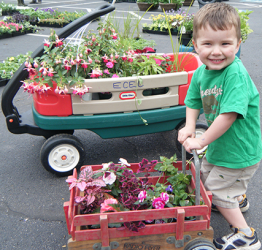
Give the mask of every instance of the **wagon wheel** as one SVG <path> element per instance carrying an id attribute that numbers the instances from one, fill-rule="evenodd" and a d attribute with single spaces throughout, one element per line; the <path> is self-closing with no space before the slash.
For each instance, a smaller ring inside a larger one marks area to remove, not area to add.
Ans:
<path id="1" fill-rule="evenodd" d="M 71 175 L 74 168 L 80 168 L 82 164 L 84 157 L 84 149 L 82 144 L 75 136 L 67 134 L 59 134 L 49 138 L 43 145 L 41 149 L 40 156 L 42 164 L 46 170 L 59 176 L 66 176 Z"/>
<path id="2" fill-rule="evenodd" d="M 184 250 L 216 250 L 216 248 L 209 240 L 202 238 L 198 238 L 200 239 L 196 239 L 190 242 L 185 246 Z"/>
<path id="3" fill-rule="evenodd" d="M 208 127 L 209 126 L 202 122 L 197 122 L 196 125 L 196 138 L 200 137 L 208 128 Z M 176 145 L 177 150 L 181 155 L 182 153 L 182 146 L 180 142 L 178 140 L 178 131 L 184 127 L 185 125 L 186 124 L 182 124 L 177 130 L 175 135 Z M 198 155 L 199 154 L 205 151 L 207 147 L 207 146 L 200 150 L 197 150 Z M 192 158 L 192 154 L 191 154 L 187 152 L 186 151 L 186 155 L 187 159 L 188 159 Z"/>

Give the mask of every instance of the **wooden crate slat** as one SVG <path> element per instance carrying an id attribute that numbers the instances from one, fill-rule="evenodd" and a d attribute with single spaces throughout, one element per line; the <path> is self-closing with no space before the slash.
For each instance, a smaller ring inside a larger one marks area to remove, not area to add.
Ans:
<path id="1" fill-rule="evenodd" d="M 177 223 L 176 230 L 176 239 L 178 240 L 182 240 L 184 236 L 184 227 L 185 215 L 185 211 L 186 210 L 178 208 L 180 209 L 177 209 L 177 221 L 176 225 Z"/>
<path id="2" fill-rule="evenodd" d="M 109 233 L 109 239 L 113 238 L 132 237 L 144 235 L 151 235 L 160 234 L 176 233 L 177 225 L 177 223 L 169 223 L 165 224 L 160 224 L 146 225 L 146 227 L 142 229 L 137 232 L 133 232 L 126 229 L 110 228 L 108 229 Z M 99 229 L 89 229 L 85 230 L 75 231 L 75 240 L 77 241 L 96 240 L 101 240 L 101 230 Z M 204 220 L 199 220 L 201 221 L 185 221 L 184 226 L 184 231 L 198 231 L 205 230 L 209 229 L 207 227 L 208 221 Z"/>
<path id="3" fill-rule="evenodd" d="M 149 220 L 156 219 L 173 218 L 177 218 L 177 209 L 184 208 L 186 217 L 193 216 L 201 216 L 206 215 L 208 211 L 208 207 L 204 205 L 200 205 L 198 206 L 179 207 L 160 209 L 154 209 L 140 210 L 123 212 L 111 213 L 105 213 L 108 217 L 109 223 L 120 223 L 132 221 Z M 76 215 L 74 218 L 74 222 L 75 226 L 92 225 L 100 223 L 100 214 L 87 214 L 83 215 Z"/>

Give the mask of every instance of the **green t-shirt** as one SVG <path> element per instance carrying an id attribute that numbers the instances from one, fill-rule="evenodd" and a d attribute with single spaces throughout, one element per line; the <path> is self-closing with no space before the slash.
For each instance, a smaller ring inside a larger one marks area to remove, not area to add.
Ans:
<path id="1" fill-rule="evenodd" d="M 259 103 L 259 94 L 254 84 L 247 71 L 240 60 L 236 57 L 234 61 L 226 68 L 219 70 L 207 70 L 205 65 L 200 66 L 193 75 L 185 101 L 186 106 L 193 109 L 198 109 L 203 108 L 208 125 L 209 127 L 217 116 L 223 113 L 234 112 L 238 113 L 238 117 L 229 129 L 220 137 L 209 145 L 206 156 L 209 163 L 230 168 L 242 168 L 254 165 L 260 161 L 262 157 L 262 152 Z"/>

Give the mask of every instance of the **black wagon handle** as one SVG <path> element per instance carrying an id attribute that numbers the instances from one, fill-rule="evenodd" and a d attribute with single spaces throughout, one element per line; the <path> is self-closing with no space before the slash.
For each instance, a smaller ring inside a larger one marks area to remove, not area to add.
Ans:
<path id="1" fill-rule="evenodd" d="M 24 69 L 25 67 L 24 62 L 15 73 L 8 83 L 5 87 L 2 94 L 2 100 L 1 104 L 3 113 L 5 117 L 10 116 L 14 116 L 18 119 L 15 120 L 19 123 L 18 111 L 16 109 L 13 105 L 13 99 L 16 94 L 23 83 L 21 81 L 25 80 L 28 76 L 28 72 Z M 99 17 L 111 12 L 115 10 L 114 6 L 110 4 L 106 4 L 101 6 L 93 11 L 79 18 L 66 26 L 60 30 L 57 34 L 60 38 L 66 38 L 80 28 L 91 21 Z M 32 58 L 39 57 L 43 54 L 44 50 L 44 45 L 42 44 L 33 52 L 31 56 Z M 13 125 L 18 124 L 15 122 L 13 122 Z"/>

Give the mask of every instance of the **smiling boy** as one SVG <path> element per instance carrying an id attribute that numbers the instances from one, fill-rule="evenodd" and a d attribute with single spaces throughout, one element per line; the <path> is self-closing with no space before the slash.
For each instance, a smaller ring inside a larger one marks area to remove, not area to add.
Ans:
<path id="1" fill-rule="evenodd" d="M 235 55 L 238 51 L 241 42 L 240 21 L 237 11 L 231 6 L 224 3 L 216 3 L 208 4 L 201 8 L 194 17 L 193 36 L 193 44 L 203 65 L 197 69 L 193 76 L 185 101 L 187 107 L 186 116 L 186 126 L 179 131 L 178 139 L 189 153 L 193 149 L 200 149 L 208 145 L 208 149 L 201 166 L 201 178 L 206 189 L 211 191 L 213 195 L 213 203 L 231 226 L 233 233 L 215 240 L 214 243 L 217 249 L 227 250 L 231 249 L 254 250 L 260 249 L 261 244 L 254 229 L 248 226 L 241 211 L 247 211 L 249 204 L 245 195 L 248 183 L 258 168 L 262 155 L 259 102 L 259 94 L 254 84 L 242 63 Z M 195 124 L 201 108 L 204 109 L 205 117 L 209 127 L 201 137 L 195 139 Z"/>

